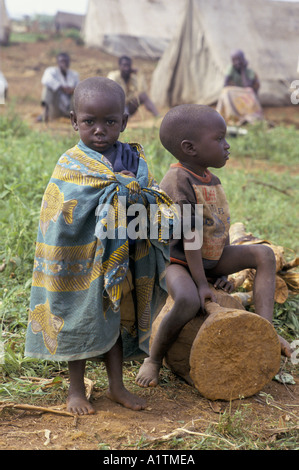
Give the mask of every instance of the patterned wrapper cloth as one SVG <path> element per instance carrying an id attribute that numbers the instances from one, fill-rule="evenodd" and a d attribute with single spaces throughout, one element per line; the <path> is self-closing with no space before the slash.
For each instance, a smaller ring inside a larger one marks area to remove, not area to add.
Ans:
<path id="1" fill-rule="evenodd" d="M 152 322 L 166 300 L 165 270 L 169 260 L 169 241 L 173 224 L 172 201 L 158 186 L 149 172 L 142 147 L 138 144 L 122 144 L 127 155 L 130 150 L 138 155 L 138 169 L 135 177 L 114 172 L 108 160 L 102 155 L 86 147 L 81 140 L 76 146 L 66 152 L 60 157 L 43 197 L 36 245 L 30 306 L 25 351 L 25 356 L 61 361 L 66 361 L 98 357 L 110 350 L 117 340 L 120 331 L 128 333 L 137 343 L 137 348 L 147 354 Z M 127 233 L 128 223 L 126 211 L 133 204 L 138 204 L 146 210 L 148 220 L 147 237 L 134 240 L 132 249 Z M 123 326 L 121 316 L 123 297 L 129 279 L 134 288 L 135 308 L 129 329 Z M 150 216 L 150 206 L 156 206 L 161 210 L 153 221 Z M 150 223 L 156 225 L 157 237 L 150 239 L 149 234 Z M 169 236 L 164 237 L 163 223 L 169 226 Z M 112 213 L 114 217 L 114 225 L 108 223 Z M 126 207 L 120 203 L 121 199 L 126 201 Z M 105 236 L 109 227 L 110 236 Z"/>

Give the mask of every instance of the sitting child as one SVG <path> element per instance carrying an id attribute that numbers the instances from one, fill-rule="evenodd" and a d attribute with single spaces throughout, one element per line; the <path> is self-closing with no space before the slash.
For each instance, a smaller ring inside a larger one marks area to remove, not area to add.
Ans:
<path id="1" fill-rule="evenodd" d="M 169 293 L 174 301 L 174 305 L 162 321 L 152 343 L 150 354 L 144 361 L 136 378 L 137 383 L 144 387 L 157 385 L 162 361 L 167 351 L 185 324 L 198 314 L 208 300 L 215 301 L 215 297 L 210 288 L 207 279 L 213 279 L 215 287 L 231 292 L 232 287 L 225 276 L 247 268 L 256 268 L 254 287 L 255 312 L 272 323 L 274 300 L 276 264 L 273 251 L 269 247 L 262 245 L 237 245 L 233 246 L 229 244 L 229 223 L 230 219 L 228 206 L 219 178 L 209 171 L 207 167 L 222 168 L 229 158 L 229 145 L 226 140 L 226 123 L 218 112 L 207 106 L 193 104 L 174 107 L 167 113 L 162 122 L 160 130 L 160 138 L 163 146 L 179 161 L 172 165 L 160 184 L 161 188 L 172 198 L 173 202 L 181 206 L 190 205 L 192 215 L 196 204 L 203 204 L 203 242 L 201 248 L 195 249 L 191 248 L 188 234 L 179 239 L 172 238 L 170 252 L 171 262 L 166 271 L 166 280 Z M 282 353 L 289 357 L 291 353 L 289 345 L 284 339 L 280 338 Z M 190 232 L 195 235 L 194 222 Z"/>
<path id="2" fill-rule="evenodd" d="M 167 294 L 165 279 L 165 268 L 169 258 L 169 240 L 161 238 L 154 240 L 129 238 L 128 219 L 126 209 L 136 203 L 147 208 L 151 204 L 171 206 L 172 202 L 166 194 L 159 189 L 149 172 L 142 148 L 139 144 L 125 144 L 118 141 L 119 136 L 126 128 L 127 116 L 124 112 L 125 96 L 121 87 L 112 80 L 101 77 L 93 77 L 80 82 L 75 89 L 71 119 L 73 127 L 80 135 L 80 142 L 60 157 L 43 197 L 35 256 L 31 297 L 25 354 L 32 357 L 69 362 L 70 384 L 67 405 L 68 410 L 76 414 L 91 414 L 96 411 L 85 395 L 84 378 L 86 360 L 103 356 L 106 365 L 109 383 L 108 397 L 128 408 L 139 410 L 145 408 L 145 400 L 130 393 L 124 386 L 122 378 L 123 347 L 122 336 L 124 326 L 122 303 L 125 293 L 125 285 L 132 280 L 136 303 L 131 320 L 126 318 L 126 328 L 137 341 L 139 349 L 148 354 L 148 343 L 152 320 L 165 301 Z M 119 235 L 122 228 L 126 230 L 124 236 Z M 125 201 L 120 205 L 121 195 Z"/>

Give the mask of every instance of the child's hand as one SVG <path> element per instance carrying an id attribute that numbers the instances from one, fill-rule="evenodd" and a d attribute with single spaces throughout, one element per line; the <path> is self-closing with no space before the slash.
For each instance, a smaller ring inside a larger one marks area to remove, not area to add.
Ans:
<path id="1" fill-rule="evenodd" d="M 233 291 L 234 287 L 233 283 L 229 282 L 226 276 L 220 276 L 222 277 L 218 278 L 214 284 L 214 287 L 217 289 L 221 289 L 228 293 L 230 293 Z"/>
<path id="2" fill-rule="evenodd" d="M 204 283 L 205 284 L 201 284 L 198 288 L 198 292 L 200 300 L 201 309 L 204 310 L 205 310 L 205 302 L 208 300 L 218 303 L 216 297 L 210 288 L 209 285 Z"/>
<path id="3" fill-rule="evenodd" d="M 127 170 L 124 170 L 119 173 L 126 175 L 127 176 L 135 177 L 135 175 L 131 172 Z"/>

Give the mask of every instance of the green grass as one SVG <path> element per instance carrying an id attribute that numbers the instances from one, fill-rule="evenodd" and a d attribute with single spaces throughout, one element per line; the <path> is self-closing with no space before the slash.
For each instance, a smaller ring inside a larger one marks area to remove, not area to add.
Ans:
<path id="1" fill-rule="evenodd" d="M 241 170 L 233 170 L 228 167 L 221 171 L 217 171 L 226 192 L 230 206 L 231 218 L 232 223 L 239 222 L 243 222 L 247 230 L 252 232 L 256 236 L 270 240 L 275 244 L 281 245 L 290 250 L 298 251 L 299 245 L 298 232 L 297 234 L 298 221 L 297 217 L 298 211 L 298 199 L 299 175 L 290 175 L 288 171 L 277 173 L 270 170 L 256 170 L 248 172 L 244 172 Z"/>
<path id="2" fill-rule="evenodd" d="M 66 364 L 58 364 L 24 357 L 24 342 L 26 331 L 33 259 L 40 207 L 42 196 L 57 160 L 62 152 L 76 143 L 77 137 L 70 132 L 69 136 L 52 135 L 44 131 L 39 133 L 31 129 L 11 110 L 0 116 L 0 266 L 5 262 L 6 268 L 0 272 L 1 304 L 1 321 L 0 339 L 5 347 L 5 363 L 0 366 L 0 400 L 33 403 L 41 401 L 51 403 L 64 397 L 66 392 L 65 376 Z M 243 221 L 247 230 L 259 237 L 267 239 L 286 248 L 286 257 L 291 259 L 298 253 L 299 243 L 297 224 L 299 178 L 296 153 L 299 131 L 292 128 L 279 127 L 269 130 L 257 125 L 245 137 L 231 138 L 231 163 L 235 158 L 239 166 L 229 164 L 217 172 L 222 182 L 230 204 L 232 222 Z M 264 443 L 254 443 L 250 436 L 250 430 L 240 430 L 240 413 L 233 416 L 222 416 L 217 428 L 207 429 L 207 437 L 186 436 L 182 442 L 178 436 L 166 444 L 171 448 L 190 448 L 199 449 L 223 447 L 224 439 L 232 439 L 235 444 L 226 448 L 263 448 Z M 128 129 L 122 137 L 125 141 L 139 142 L 144 146 L 150 169 L 159 183 L 173 159 L 162 147 L 158 138 L 158 129 L 148 129 Z M 283 305 L 275 305 L 275 325 L 281 334 L 290 339 L 299 338 L 298 316 L 299 296 L 294 296 Z M 55 377 L 56 383 L 46 391 L 26 378 L 33 376 L 43 378 Z M 289 436 L 290 441 L 282 440 L 279 448 L 295 448 L 294 438 Z M 106 386 L 104 367 L 97 377 L 98 386 Z M 125 371 L 131 381 L 131 370 L 133 366 L 128 365 Z M 255 163 L 247 170 L 245 164 L 249 158 Z M 278 173 L 273 165 L 278 163 L 283 166 Z M 91 376 L 94 371 L 90 365 Z M 263 171 L 260 166 L 258 162 L 263 164 Z M 140 443 L 141 449 L 145 443 Z M 245 446 L 244 435 L 247 441 Z"/>
<path id="3" fill-rule="evenodd" d="M 77 45 L 83 45 L 82 35 L 79 30 L 71 28 L 64 30 L 58 33 L 53 31 L 53 19 L 49 18 L 44 18 L 44 21 L 40 25 L 40 32 L 25 31 L 27 32 L 12 32 L 10 36 L 10 42 L 8 48 L 10 44 L 27 43 L 32 43 L 48 41 L 49 37 L 58 41 L 62 38 L 69 38 L 73 40 Z"/>
<path id="4" fill-rule="evenodd" d="M 265 122 L 259 122 L 261 123 L 254 124 L 246 135 L 238 138 L 239 139 L 231 139 L 230 143 L 234 151 L 236 156 L 247 156 L 253 159 L 259 160 L 263 160 L 270 163 L 282 164 L 290 167 L 293 165 L 298 165 L 298 153 L 297 149 L 298 143 L 298 131 L 292 126 L 277 126 L 270 129 Z"/>
<path id="5" fill-rule="evenodd" d="M 10 37 L 10 42 L 11 44 L 20 43 L 34 43 L 42 41 L 46 41 L 48 36 L 46 34 L 38 33 L 29 33 L 25 32 L 27 33 L 12 33 Z"/>

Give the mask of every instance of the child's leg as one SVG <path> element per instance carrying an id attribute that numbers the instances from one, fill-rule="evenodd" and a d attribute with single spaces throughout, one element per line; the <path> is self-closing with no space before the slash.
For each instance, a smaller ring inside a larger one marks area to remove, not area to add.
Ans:
<path id="1" fill-rule="evenodd" d="M 253 291 L 255 308 L 257 313 L 271 322 L 273 314 L 275 286 L 276 263 L 274 254 L 271 248 L 263 245 L 231 245 L 225 247 L 222 255 L 217 265 L 213 270 L 207 271 L 207 276 L 211 274 L 217 276 L 221 273 L 223 275 L 227 275 L 249 268 L 256 269 Z"/>
<path id="2" fill-rule="evenodd" d="M 115 345 L 112 347 L 110 351 L 105 354 L 105 362 L 108 376 L 109 384 L 109 389 L 107 395 L 110 399 L 119 403 L 128 408 L 135 410 L 140 410 L 145 408 L 146 404 L 145 400 L 137 396 L 132 394 L 124 387 L 123 380 L 123 373 L 122 367 L 123 363 L 123 359 L 122 340 L 120 335 L 119 338 Z"/>
<path id="3" fill-rule="evenodd" d="M 71 361 L 68 363 L 69 367 L 70 380 L 70 384 L 67 402 L 67 407 L 68 411 L 72 413 L 81 415 L 86 414 L 93 414 L 95 411 L 93 407 L 87 399 L 85 392 L 84 378 L 85 366 L 86 360 L 78 360 L 76 361 Z"/>
<path id="4" fill-rule="evenodd" d="M 231 245 L 224 248 L 223 254 L 217 266 L 206 275 L 226 275 L 234 273 L 247 268 L 252 268 L 256 270 L 253 289 L 254 303 L 256 313 L 272 323 L 273 317 L 275 286 L 276 264 L 275 257 L 272 249 L 264 245 L 239 245 L 235 246 Z M 284 339 L 279 337 L 281 343 L 282 353 L 287 356 L 291 356 L 291 351 L 289 345 Z"/>
<path id="5" fill-rule="evenodd" d="M 166 275 L 168 291 L 174 301 L 172 309 L 166 314 L 161 323 L 151 346 L 150 356 L 143 363 L 136 378 L 136 382 L 142 387 L 155 386 L 158 384 L 159 372 L 164 357 L 167 351 L 178 335 L 186 323 L 196 316 L 200 307 L 200 303 L 197 288 L 190 275 L 187 269 L 177 264 L 172 264 L 167 269 Z"/>

